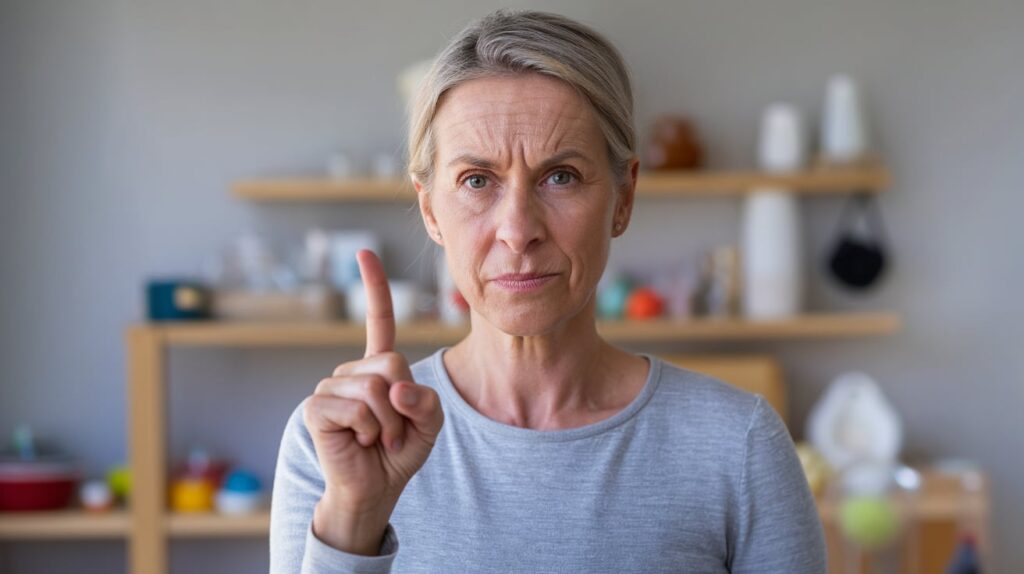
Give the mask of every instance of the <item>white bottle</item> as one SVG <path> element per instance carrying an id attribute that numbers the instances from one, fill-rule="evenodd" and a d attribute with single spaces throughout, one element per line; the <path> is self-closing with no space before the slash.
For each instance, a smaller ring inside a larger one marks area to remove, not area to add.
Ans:
<path id="1" fill-rule="evenodd" d="M 839 164 L 856 162 L 865 158 L 868 151 L 868 138 L 864 111 L 859 88 L 853 79 L 846 75 L 834 75 L 828 82 L 822 116 L 821 134 L 822 156 L 826 162 Z"/>
<path id="2" fill-rule="evenodd" d="M 798 315 L 802 311 L 804 295 L 802 233 L 802 222 L 799 200 L 791 190 L 778 187 L 764 187 L 751 190 L 744 203 L 741 244 L 743 287 L 743 313 L 749 319 L 776 319 Z M 806 162 L 806 149 L 803 122 L 800 112 L 794 105 L 775 104 L 768 107 L 763 115 L 759 145 L 759 158 L 762 169 L 774 172 L 784 172 L 802 169 Z"/>
<path id="3" fill-rule="evenodd" d="M 801 215 L 798 200 L 793 193 L 781 188 L 760 188 L 748 196 L 745 202 L 742 239 L 743 295 L 743 314 L 749 319 L 775 319 L 798 315 L 802 311 L 804 294 L 803 281 Z"/>
<path id="4" fill-rule="evenodd" d="M 448 269 L 444 250 L 439 250 L 435 263 L 435 270 L 437 282 L 437 297 L 438 313 L 440 321 L 447 324 L 462 324 L 469 318 L 466 310 L 457 303 L 457 298 L 461 297 Z"/>

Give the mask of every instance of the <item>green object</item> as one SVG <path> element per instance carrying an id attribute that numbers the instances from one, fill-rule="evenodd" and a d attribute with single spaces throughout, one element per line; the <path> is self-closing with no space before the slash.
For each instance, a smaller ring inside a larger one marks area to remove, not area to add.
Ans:
<path id="1" fill-rule="evenodd" d="M 122 500 L 127 500 L 131 490 L 131 475 L 129 467 L 125 465 L 120 465 L 110 469 L 107 474 L 107 481 L 111 490 L 116 497 Z"/>
<path id="2" fill-rule="evenodd" d="M 898 535 L 900 528 L 899 517 L 892 503 L 886 497 L 872 496 L 854 496 L 843 501 L 840 510 L 840 526 L 845 536 L 850 540 L 868 550 L 881 548 L 892 542 Z"/>
<path id="3" fill-rule="evenodd" d="M 31 428 L 26 424 L 20 424 L 13 430 L 12 443 L 17 454 L 21 460 L 32 460 L 36 458 L 35 443 Z"/>
<path id="4" fill-rule="evenodd" d="M 627 278 L 621 277 L 616 279 L 598 294 L 597 309 L 599 317 L 606 319 L 619 319 L 623 318 L 627 300 L 633 288 L 633 283 Z"/>

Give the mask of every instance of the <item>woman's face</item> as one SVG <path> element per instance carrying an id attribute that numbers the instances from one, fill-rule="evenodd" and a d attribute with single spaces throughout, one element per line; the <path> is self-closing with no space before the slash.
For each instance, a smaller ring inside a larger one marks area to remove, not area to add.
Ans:
<path id="1" fill-rule="evenodd" d="M 593 317 L 592 296 L 606 263 L 611 237 L 624 231 L 630 215 L 637 162 L 631 164 L 631 182 L 623 188 L 615 184 L 604 139 L 591 105 L 565 82 L 539 74 L 478 78 L 460 85 L 443 96 L 433 123 L 435 141 L 434 178 L 428 194 L 417 183 L 421 210 L 430 235 L 446 249 L 447 264 L 457 286 L 474 311 L 506 333 L 522 336 L 544 334 L 587 309 Z"/>

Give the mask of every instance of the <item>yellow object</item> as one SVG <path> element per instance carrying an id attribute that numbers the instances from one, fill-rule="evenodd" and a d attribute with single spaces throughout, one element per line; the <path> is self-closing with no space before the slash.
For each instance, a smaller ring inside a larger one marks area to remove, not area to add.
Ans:
<path id="1" fill-rule="evenodd" d="M 853 542 L 868 550 L 873 550 L 887 546 L 896 539 L 900 531 L 900 522 L 898 513 L 891 502 L 883 496 L 858 496 L 849 498 L 843 501 L 840 508 L 840 524 L 843 534 Z"/>
<path id="2" fill-rule="evenodd" d="M 114 496 L 123 501 L 127 501 L 129 495 L 131 490 L 131 472 L 128 466 L 124 465 L 119 465 L 108 470 L 107 477 L 107 482 Z"/>
<path id="3" fill-rule="evenodd" d="M 815 496 L 819 496 L 823 493 L 825 486 L 833 473 L 832 469 L 826 460 L 820 452 L 807 442 L 802 442 L 796 445 L 796 451 L 808 482 L 809 487 Z"/>
<path id="4" fill-rule="evenodd" d="M 208 481 L 200 479 L 181 479 L 173 483 L 171 491 L 171 505 L 173 510 L 179 512 L 206 512 L 213 510 L 214 486 Z"/>

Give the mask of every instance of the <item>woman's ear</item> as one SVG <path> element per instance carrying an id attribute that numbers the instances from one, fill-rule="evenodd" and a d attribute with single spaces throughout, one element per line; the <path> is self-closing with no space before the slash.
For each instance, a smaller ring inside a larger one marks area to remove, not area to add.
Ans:
<path id="1" fill-rule="evenodd" d="M 418 181 L 415 177 L 412 177 L 412 182 L 416 192 L 420 212 L 428 235 L 437 245 L 443 245 L 441 238 L 441 234 L 432 210 L 431 197 L 429 192 L 422 183 Z"/>
<path id="2" fill-rule="evenodd" d="M 630 220 L 633 207 L 639 167 L 639 159 L 633 158 L 630 162 L 627 180 L 619 186 L 613 215 L 612 236 L 617 237 L 623 234 L 627 228 Z"/>

